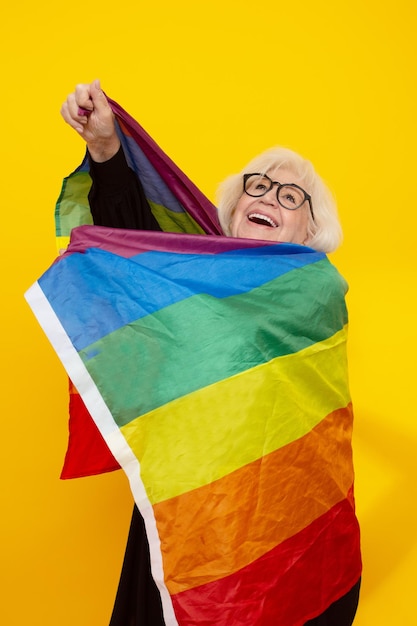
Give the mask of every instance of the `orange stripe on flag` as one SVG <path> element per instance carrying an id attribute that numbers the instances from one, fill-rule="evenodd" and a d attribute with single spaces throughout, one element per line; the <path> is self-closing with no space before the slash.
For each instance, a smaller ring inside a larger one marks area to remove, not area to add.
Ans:
<path id="1" fill-rule="evenodd" d="M 246 566 L 304 528 L 346 497 L 353 482 L 351 449 L 352 408 L 350 404 L 345 408 L 332 412 L 305 436 L 262 458 L 210 484 L 154 505 L 155 516 L 160 534 L 166 584 L 172 595 L 211 581 L 220 579 Z"/>

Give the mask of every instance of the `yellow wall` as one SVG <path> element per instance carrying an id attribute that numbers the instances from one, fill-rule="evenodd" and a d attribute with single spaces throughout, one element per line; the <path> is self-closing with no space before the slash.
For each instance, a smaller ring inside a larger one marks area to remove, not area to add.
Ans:
<path id="1" fill-rule="evenodd" d="M 2 313 L 2 477 L 0 622 L 8 626 L 106 626 L 111 609 L 130 518 L 131 498 L 122 473 L 66 482 L 58 480 L 66 443 L 66 376 L 24 300 L 23 293 L 54 260 L 53 209 L 62 178 L 78 164 L 83 152 L 82 142 L 59 118 L 60 103 L 76 84 L 99 77 L 105 90 L 137 119 L 211 199 L 223 176 L 242 167 L 253 155 L 274 144 L 286 144 L 311 159 L 337 195 L 346 241 L 333 258 L 350 283 L 351 342 L 350 346 L 351 384 L 356 410 L 355 448 L 358 510 L 362 523 L 364 570 L 362 599 L 355 626 L 414 624 L 414 580 L 417 563 L 415 485 L 417 466 L 417 429 L 415 391 L 416 318 L 415 309 L 417 211 L 415 196 L 416 96 L 415 3 L 411 0 L 353 0 L 348 3 L 317 1 L 182 0 L 61 3 L 24 1 L 6 4 L 0 15 L 1 74 L 2 206 L 1 246 L 3 283 Z"/>

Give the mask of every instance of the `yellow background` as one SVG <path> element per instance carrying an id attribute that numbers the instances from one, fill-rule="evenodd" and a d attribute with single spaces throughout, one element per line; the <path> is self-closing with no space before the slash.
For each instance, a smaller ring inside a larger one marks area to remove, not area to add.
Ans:
<path id="1" fill-rule="evenodd" d="M 337 196 L 346 242 L 332 258 L 349 282 L 351 387 L 356 411 L 355 445 L 357 505 L 362 528 L 364 571 L 362 597 L 355 626 L 415 624 L 417 432 L 415 389 L 416 322 L 414 293 L 416 282 L 416 98 L 415 3 L 411 0 L 331 3 L 327 0 L 288 2 L 165 0 L 133 0 L 122 3 L 8 2 L 0 12 L 2 157 L 1 196 L 2 330 L 1 541 L 0 622 L 8 626 L 106 626 L 113 602 L 131 513 L 131 497 L 123 473 L 66 482 L 58 480 L 67 437 L 67 380 L 61 366 L 22 296 L 55 257 L 53 210 L 62 179 L 79 163 L 84 150 L 81 139 L 59 118 L 60 104 L 77 83 L 100 77 L 104 89 L 138 120 L 212 200 L 218 183 L 228 174 L 241 168 L 255 154 L 277 143 L 293 148 L 311 159 Z"/>

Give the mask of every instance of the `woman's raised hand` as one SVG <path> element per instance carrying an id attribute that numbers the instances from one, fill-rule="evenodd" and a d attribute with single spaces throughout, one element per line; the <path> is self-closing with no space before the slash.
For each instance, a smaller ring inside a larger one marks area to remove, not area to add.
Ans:
<path id="1" fill-rule="evenodd" d="M 114 156 L 120 147 L 120 143 L 116 130 L 113 113 L 97 79 L 90 84 L 81 84 L 77 85 L 74 92 L 69 95 L 61 108 L 61 114 L 65 121 L 84 138 L 93 161 L 103 162 Z"/>

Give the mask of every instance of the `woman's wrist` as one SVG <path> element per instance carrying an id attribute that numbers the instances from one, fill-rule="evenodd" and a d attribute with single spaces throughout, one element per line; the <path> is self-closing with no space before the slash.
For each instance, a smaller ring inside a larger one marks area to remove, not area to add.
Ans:
<path id="1" fill-rule="evenodd" d="M 102 163 L 112 158 L 118 151 L 120 147 L 120 141 L 116 133 L 111 137 L 94 141 L 88 142 L 87 145 L 88 150 L 93 161 L 98 163 Z"/>

